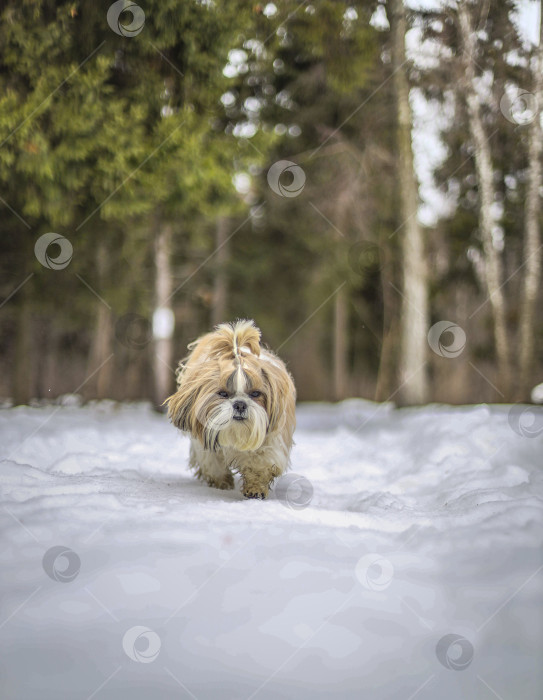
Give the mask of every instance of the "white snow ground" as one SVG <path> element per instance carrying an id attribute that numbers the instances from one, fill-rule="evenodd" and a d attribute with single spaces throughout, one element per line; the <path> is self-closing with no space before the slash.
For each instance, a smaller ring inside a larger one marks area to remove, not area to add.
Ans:
<path id="1" fill-rule="evenodd" d="M 510 425 L 507 406 L 433 407 L 397 411 L 389 406 L 353 400 L 336 405 L 300 405 L 292 471 L 307 478 L 315 491 L 306 508 L 290 508 L 285 500 L 244 501 L 238 491 L 216 491 L 195 480 L 187 468 L 188 440 L 146 405 L 51 406 L 0 410 L 2 525 L 0 637 L 0 696 L 3 700 L 228 698 L 318 698 L 535 700 L 543 696 L 542 531 L 543 421 L 532 426 L 532 437 L 520 436 Z"/>

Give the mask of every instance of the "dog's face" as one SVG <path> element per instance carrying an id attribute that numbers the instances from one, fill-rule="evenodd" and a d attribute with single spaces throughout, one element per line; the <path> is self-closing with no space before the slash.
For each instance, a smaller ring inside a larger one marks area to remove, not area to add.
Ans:
<path id="1" fill-rule="evenodd" d="M 283 365 L 272 355 L 256 347 L 240 347 L 236 355 L 215 351 L 213 333 L 196 343 L 179 377 L 179 389 L 169 400 L 169 414 L 173 424 L 198 439 L 206 449 L 215 450 L 221 447 L 229 447 L 242 451 L 252 451 L 261 447 L 269 431 L 276 429 L 284 416 L 284 406 L 287 394 L 293 391 L 290 378 Z"/>
<path id="2" fill-rule="evenodd" d="M 261 446 L 266 436 L 270 420 L 267 410 L 270 400 L 271 385 L 265 381 L 265 377 L 254 365 L 254 361 L 236 365 L 232 361 L 226 360 L 217 364 L 195 401 L 195 417 L 197 422 L 202 424 L 202 441 L 205 447 L 212 449 L 219 445 L 223 447 L 231 447 L 241 450 L 254 450 Z M 198 426 L 195 426 L 198 434 Z"/>

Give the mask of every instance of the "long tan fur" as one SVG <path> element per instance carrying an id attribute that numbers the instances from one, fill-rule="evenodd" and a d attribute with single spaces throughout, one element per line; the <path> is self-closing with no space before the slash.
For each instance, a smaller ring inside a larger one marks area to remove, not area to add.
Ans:
<path id="1" fill-rule="evenodd" d="M 232 471 L 242 475 L 244 494 L 249 497 L 265 497 L 272 480 L 287 469 L 295 424 L 295 388 L 291 377 L 282 361 L 270 351 L 261 347 L 261 333 L 252 320 L 239 320 L 220 325 L 188 346 L 189 354 L 180 364 L 177 373 L 178 391 L 167 400 L 169 417 L 176 426 L 191 435 L 191 464 L 199 477 L 220 488 L 233 487 Z M 234 420 L 234 406 L 241 403 L 246 406 L 246 418 Z"/>

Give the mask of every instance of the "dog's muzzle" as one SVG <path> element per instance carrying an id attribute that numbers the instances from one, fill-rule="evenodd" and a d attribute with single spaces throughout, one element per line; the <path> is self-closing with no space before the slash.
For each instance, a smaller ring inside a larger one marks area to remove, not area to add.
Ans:
<path id="1" fill-rule="evenodd" d="M 248 408 L 246 402 L 238 400 L 233 403 L 233 420 L 245 420 L 248 416 Z"/>

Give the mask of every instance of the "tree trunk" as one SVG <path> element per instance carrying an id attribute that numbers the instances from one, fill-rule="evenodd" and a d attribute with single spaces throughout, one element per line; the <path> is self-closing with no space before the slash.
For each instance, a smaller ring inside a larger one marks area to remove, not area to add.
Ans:
<path id="1" fill-rule="evenodd" d="M 155 307 L 153 315 L 153 327 L 154 349 L 153 362 L 154 384 L 154 401 L 157 408 L 161 407 L 164 401 L 172 391 L 174 379 L 173 356 L 173 342 L 174 316 L 172 308 L 171 299 L 173 284 L 171 266 L 171 254 L 173 229 L 171 225 L 163 223 L 159 220 L 157 224 L 154 255 L 155 267 Z"/>
<path id="2" fill-rule="evenodd" d="M 479 217 L 479 225 L 483 246 L 486 285 L 493 316 L 495 340 L 499 374 L 499 385 L 506 398 L 510 390 L 510 367 L 506 323 L 505 299 L 501 286 L 502 268 L 500 256 L 493 243 L 492 232 L 494 223 L 491 208 L 495 198 L 493 179 L 493 171 L 490 148 L 481 116 L 479 100 L 475 87 L 475 64 L 476 36 L 472 29 L 469 13 L 465 2 L 458 2 L 459 25 L 463 48 L 464 74 L 464 88 L 466 99 L 469 127 L 475 151 L 475 163 L 480 196 Z"/>
<path id="3" fill-rule="evenodd" d="M 393 263 L 389 242 L 384 230 L 380 234 L 380 250 L 381 272 L 380 271 L 383 302 L 383 314 L 382 337 L 378 371 L 375 390 L 374 400 L 378 402 L 387 401 L 395 390 L 397 375 L 397 364 L 398 360 L 397 345 L 397 340 L 399 336 L 397 294 L 392 286 L 393 280 Z"/>
<path id="4" fill-rule="evenodd" d="M 52 326 L 50 319 L 40 318 L 34 325 L 34 334 L 36 345 L 41 349 L 34 360 L 35 370 L 35 380 L 34 385 L 36 398 L 40 399 L 44 398 L 51 399 L 51 378 L 52 374 L 48 372 L 50 364 L 49 359 L 54 353 L 51 344 L 51 334 Z"/>
<path id="5" fill-rule="evenodd" d="M 422 229 L 417 217 L 418 203 L 418 188 L 414 168 L 412 145 L 412 119 L 409 101 L 409 87 L 405 64 L 406 58 L 405 49 L 406 17 L 403 0 L 392 0 L 392 7 L 394 84 L 396 93 L 398 168 L 400 199 L 400 213 L 403 224 L 402 251 L 403 255 L 403 304 L 401 322 L 400 353 L 400 383 L 399 402 L 403 404 L 421 404 L 427 400 L 428 386 L 426 367 L 427 344 L 429 321 L 427 270 Z"/>
<path id="6" fill-rule="evenodd" d="M 104 304 L 100 303 L 98 310 L 95 335 L 95 360 L 93 363 L 93 369 L 103 363 L 112 352 L 112 342 L 113 332 L 111 312 Z M 113 365 L 110 361 L 105 363 L 96 374 L 96 397 L 100 399 L 112 397 L 112 369 Z"/>
<path id="7" fill-rule="evenodd" d="M 335 294 L 334 307 L 334 365 L 333 369 L 334 383 L 334 399 L 338 401 L 346 398 L 347 392 L 347 342 L 348 332 L 347 328 L 348 318 L 347 297 L 343 287 Z"/>
<path id="8" fill-rule="evenodd" d="M 226 321 L 228 288 L 226 267 L 229 258 L 228 235 L 228 219 L 222 216 L 217 219 L 216 225 L 215 238 L 216 262 L 217 264 L 215 273 L 212 302 L 211 317 L 212 326 Z"/>
<path id="9" fill-rule="evenodd" d="M 543 97 L 543 17 L 540 15 L 540 36 L 535 58 L 534 79 L 534 93 L 537 105 L 535 118 L 530 126 L 528 179 L 525 206 L 524 239 L 524 260 L 525 272 L 521 300 L 519 342 L 519 379 L 518 400 L 530 400 L 530 388 L 537 382 L 532 376 L 534 363 L 535 309 L 541 273 L 541 259 L 539 222 L 540 214 L 540 190 L 542 185 L 541 168 L 541 159 L 543 140 L 541 125 L 541 109 Z M 540 2 L 540 12 L 543 13 L 543 2 Z"/>
<path id="10" fill-rule="evenodd" d="M 32 341 L 31 314 L 28 294 L 24 288 L 20 291 L 21 297 L 17 316 L 15 342 L 15 351 L 13 381 L 13 397 L 14 405 L 28 404 L 31 396 L 32 358 L 31 353 Z"/>
<path id="11" fill-rule="evenodd" d="M 97 308 L 95 326 L 89 351 L 89 358 L 87 370 L 87 376 L 91 375 L 99 366 L 100 368 L 92 380 L 94 391 L 90 390 L 94 397 L 101 399 L 111 397 L 112 393 L 111 383 L 113 366 L 111 362 L 105 362 L 112 352 L 113 328 L 111 309 L 102 301 L 97 301 Z M 97 280 L 99 291 L 103 290 L 107 278 L 108 264 L 108 252 L 104 243 L 99 243 L 97 248 L 96 257 Z"/>

